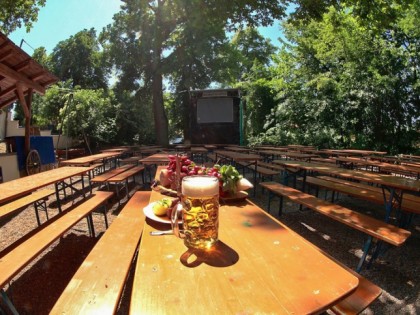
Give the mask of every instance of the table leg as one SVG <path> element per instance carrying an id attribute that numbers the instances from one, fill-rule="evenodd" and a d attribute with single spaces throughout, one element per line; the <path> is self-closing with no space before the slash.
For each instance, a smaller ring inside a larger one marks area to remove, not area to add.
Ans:
<path id="1" fill-rule="evenodd" d="M 403 196 L 403 192 L 402 190 L 398 193 L 396 189 L 392 187 L 382 186 L 382 189 L 385 207 L 386 212 L 385 217 L 385 222 L 389 222 L 391 214 L 393 209 L 395 209 L 398 215 L 401 211 L 401 205 Z M 389 192 L 389 196 L 387 196 L 387 192 Z"/>

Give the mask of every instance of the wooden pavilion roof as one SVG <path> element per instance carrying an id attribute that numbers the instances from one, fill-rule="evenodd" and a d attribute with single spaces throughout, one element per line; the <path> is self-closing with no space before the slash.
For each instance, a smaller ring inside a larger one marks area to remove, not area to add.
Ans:
<path id="1" fill-rule="evenodd" d="M 0 109 L 20 99 L 19 97 L 19 93 L 24 93 L 20 96 L 26 96 L 34 92 L 43 95 L 48 86 L 58 81 L 59 79 L 44 68 L 19 47 L 14 44 L 7 36 L 0 32 Z"/>

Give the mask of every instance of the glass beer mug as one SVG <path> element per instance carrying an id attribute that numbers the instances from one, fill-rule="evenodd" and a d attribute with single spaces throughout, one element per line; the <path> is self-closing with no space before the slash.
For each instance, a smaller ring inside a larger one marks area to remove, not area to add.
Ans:
<path id="1" fill-rule="evenodd" d="M 177 204 L 172 212 L 171 224 L 175 235 L 180 238 L 184 239 L 184 243 L 188 248 L 205 249 L 209 249 L 217 242 L 218 238 L 219 212 L 219 181 L 216 177 L 201 175 L 195 176 L 187 176 L 182 179 L 181 202 Z M 182 223 L 182 231 L 179 227 L 179 223 Z"/>

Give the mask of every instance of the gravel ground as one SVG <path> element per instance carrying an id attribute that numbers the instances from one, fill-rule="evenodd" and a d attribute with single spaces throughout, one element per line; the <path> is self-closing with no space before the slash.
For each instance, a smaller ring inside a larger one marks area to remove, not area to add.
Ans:
<path id="1" fill-rule="evenodd" d="M 41 255 L 37 259 L 14 278 L 10 285 L 5 288 L 7 293 L 12 299 L 21 314 L 47 314 L 73 275 L 105 229 L 102 214 L 94 214 L 95 230 L 100 235 L 96 238 L 89 237 L 86 220 L 83 220 Z M 412 235 L 402 247 L 390 247 L 375 263 L 370 269 L 364 269 L 361 274 L 384 290 L 382 294 L 363 314 L 420 314 L 420 274 L 419 270 L 420 254 L 420 219 L 417 215 L 410 227 Z M 310 210 L 300 211 L 298 206 L 288 202 L 285 206 L 285 211 L 279 219 L 288 226 L 317 246 L 351 268 L 355 268 L 361 255 L 364 239 L 363 234 Z M 6 221 L 0 221 L 0 257 L 13 247 L 15 242 L 33 233 L 37 226 L 33 207 L 29 207 Z M 383 206 L 362 202 L 340 194 L 339 203 L 352 209 L 367 213 L 378 218 L 383 218 Z M 117 314 L 128 314 L 131 276 L 130 277 Z M 111 224 L 125 202 L 119 207 L 114 199 L 109 206 L 108 219 Z M 267 193 L 263 195 L 259 190 L 256 198 L 250 198 L 261 207 L 266 210 Z M 50 219 L 58 213 L 55 202 L 51 200 L 48 211 Z M 141 180 L 137 180 L 136 184 L 130 184 L 131 194 L 136 190 L 149 188 L 140 184 Z M 68 200 L 63 204 L 64 209 L 72 207 L 80 201 L 80 197 L 73 200 Z M 273 202 L 271 209 L 277 209 L 277 202 Z M 40 213 L 41 219 L 45 221 L 45 213 Z"/>

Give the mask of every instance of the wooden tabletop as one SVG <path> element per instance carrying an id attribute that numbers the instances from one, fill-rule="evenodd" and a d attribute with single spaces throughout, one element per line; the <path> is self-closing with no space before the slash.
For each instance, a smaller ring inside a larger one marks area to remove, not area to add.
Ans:
<path id="1" fill-rule="evenodd" d="M 118 156 L 122 154 L 122 152 L 116 152 L 112 151 L 114 152 L 105 152 L 91 155 L 77 158 L 63 161 L 60 162 L 61 165 L 88 165 L 93 163 L 96 161 L 100 160 L 113 158 Z"/>
<path id="2" fill-rule="evenodd" d="M 92 168 L 86 167 L 72 167 L 68 166 L 66 167 L 62 167 L 46 171 L 32 175 L 20 178 L 0 184 L 0 204 L 8 201 L 46 186 L 63 180 L 68 178 L 82 174 L 87 172 Z"/>
<path id="3" fill-rule="evenodd" d="M 262 159 L 262 157 L 260 155 L 256 154 L 248 154 L 235 152 L 231 151 L 223 150 L 217 150 L 215 151 L 216 155 L 221 155 L 229 158 L 235 161 L 235 162 L 244 161 L 257 161 Z"/>
<path id="4" fill-rule="evenodd" d="M 411 173 L 419 175 L 420 173 L 420 165 L 402 165 L 384 162 L 376 160 L 367 159 L 351 157 L 343 158 L 345 157 L 338 157 L 340 158 L 335 158 L 337 162 L 342 162 L 347 163 L 364 166 L 373 166 L 385 171 L 393 171 L 396 173 Z"/>
<path id="5" fill-rule="evenodd" d="M 304 160 L 308 160 L 314 157 L 319 157 L 319 156 L 315 154 L 303 153 L 299 153 L 295 151 L 296 152 L 285 152 L 281 155 L 285 155 L 288 158 L 293 159 Z"/>
<path id="6" fill-rule="evenodd" d="M 150 236 L 150 231 L 157 229 L 169 229 L 171 225 L 146 220 L 137 260 L 131 299 L 130 314 L 299 314 L 318 313 L 325 310 L 355 290 L 359 279 L 322 254 L 317 248 L 268 214 L 250 201 L 243 201 L 239 203 L 220 206 L 220 218 L 219 241 L 213 250 L 205 252 L 196 252 L 185 247 L 182 241 L 173 235 L 159 236 Z M 150 202 L 155 201 L 164 197 L 156 192 L 152 192 Z"/>
<path id="7" fill-rule="evenodd" d="M 237 146 L 228 146 L 224 147 L 225 150 L 229 150 L 230 151 L 242 153 L 244 152 L 248 152 L 252 149 L 249 148 Z"/>
<path id="8" fill-rule="evenodd" d="M 359 180 L 365 182 L 378 184 L 393 188 L 417 192 L 420 192 L 420 181 L 408 178 L 400 177 L 389 175 L 366 171 L 355 170 L 351 170 L 325 164 L 307 162 L 297 161 L 293 161 L 275 160 L 274 162 L 289 168 L 293 168 L 314 171 L 324 174 L 332 175 Z"/>
<path id="9" fill-rule="evenodd" d="M 146 165 L 151 164 L 157 164 L 168 163 L 169 161 L 169 154 L 165 153 L 155 153 L 155 154 L 148 156 L 139 160 L 140 162 L 141 163 Z"/>
<path id="10" fill-rule="evenodd" d="M 207 153 L 208 151 L 208 149 L 204 147 L 191 147 L 190 151 L 193 153 Z"/>
<path id="11" fill-rule="evenodd" d="M 371 155 L 384 155 L 388 153 L 383 151 L 366 150 L 348 149 L 341 149 L 339 150 L 331 150 L 334 152 L 344 153 L 350 155 L 368 156 Z"/>

